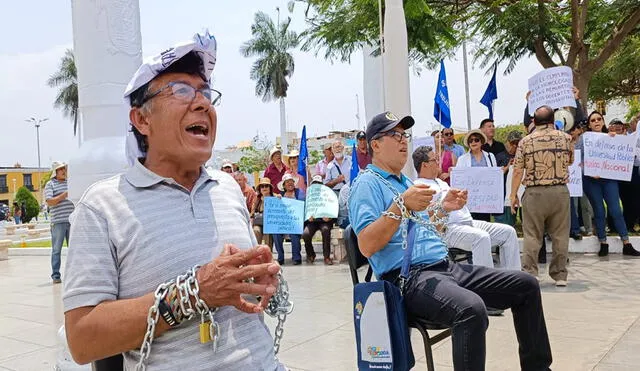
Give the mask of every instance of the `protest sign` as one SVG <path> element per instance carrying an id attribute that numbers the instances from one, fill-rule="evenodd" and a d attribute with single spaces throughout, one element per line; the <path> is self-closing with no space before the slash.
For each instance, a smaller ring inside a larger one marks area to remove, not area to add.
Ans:
<path id="1" fill-rule="evenodd" d="M 467 206 L 471 212 L 482 213 L 503 213 L 504 199 L 504 181 L 503 172 L 500 167 L 473 167 L 465 168 L 455 167 L 451 169 L 451 188 L 464 189 L 468 190 Z"/>
<path id="2" fill-rule="evenodd" d="M 313 217 L 314 219 L 325 218 L 337 218 L 339 208 L 338 199 L 334 191 L 325 185 L 313 184 L 307 190 L 306 200 L 305 221 Z"/>
<path id="3" fill-rule="evenodd" d="M 511 205 L 510 196 L 512 185 L 513 180 L 514 166 L 510 164 L 509 168 L 506 181 L 505 194 L 505 202 L 504 206 L 506 207 L 510 207 Z M 517 196 L 519 200 L 522 200 L 522 197 L 524 193 L 525 189 L 524 185 L 521 184 L 517 191 Z"/>
<path id="4" fill-rule="evenodd" d="M 583 134 L 584 142 L 584 174 L 589 176 L 615 180 L 630 181 L 632 176 L 634 158 L 636 150 L 636 137 L 627 135 L 617 135 L 613 137 L 603 133 L 587 132 Z"/>
<path id="5" fill-rule="evenodd" d="M 302 234 L 303 228 L 303 222 L 305 202 L 289 198 L 266 197 L 264 200 L 264 219 L 263 230 L 265 234 Z"/>
<path id="6" fill-rule="evenodd" d="M 413 143 L 413 148 L 414 150 L 421 146 L 429 146 L 433 148 L 435 151 L 435 138 L 431 136 L 426 136 L 428 137 L 415 137 L 412 139 Z"/>
<path id="7" fill-rule="evenodd" d="M 567 185 L 570 193 L 570 197 L 583 197 L 582 176 L 582 169 L 580 166 L 581 162 L 581 153 L 579 150 L 575 150 L 574 155 L 574 162 L 568 167 L 569 173 L 569 180 Z"/>
<path id="8" fill-rule="evenodd" d="M 545 69 L 528 80 L 529 91 L 531 92 L 528 103 L 529 114 L 533 115 L 536 109 L 542 106 L 547 105 L 554 109 L 565 107 L 576 107 L 576 103 L 573 91 L 573 75 L 570 67 L 562 66 Z"/>

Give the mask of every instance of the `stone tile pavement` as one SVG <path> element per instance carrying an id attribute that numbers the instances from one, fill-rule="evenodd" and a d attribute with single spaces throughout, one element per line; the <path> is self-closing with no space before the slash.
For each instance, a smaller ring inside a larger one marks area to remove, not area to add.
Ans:
<path id="1" fill-rule="evenodd" d="M 628 259 L 618 255 L 602 259 L 592 256 L 573 254 L 571 258 L 569 284 L 568 288 L 556 288 L 550 278 L 545 277 L 541 283 L 547 323 L 551 339 L 554 359 L 553 370 L 572 370 L 623 371 L 640 369 L 640 259 Z M 315 265 L 285 266 L 285 274 L 290 284 L 291 296 L 295 303 L 295 310 L 286 323 L 284 337 L 279 358 L 294 370 L 355 370 L 355 345 L 352 321 L 351 283 L 347 266 L 343 264 L 329 267 L 316 263 Z M 62 286 L 52 286 L 49 280 L 49 258 L 45 256 L 11 256 L 9 261 L 0 261 L 0 370 L 51 370 L 55 364 L 59 347 L 56 333 L 63 320 L 60 297 Z M 516 339 L 510 313 L 505 313 L 504 317 L 491 317 L 487 338 L 487 370 L 519 370 Z M 437 346 L 434 352 L 437 371 L 452 370 L 450 341 L 445 341 Z M 415 370 L 426 370 L 420 335 L 414 331 L 412 338 L 418 362 Z M 273 330 L 275 321 L 267 317 L 268 326 Z"/>

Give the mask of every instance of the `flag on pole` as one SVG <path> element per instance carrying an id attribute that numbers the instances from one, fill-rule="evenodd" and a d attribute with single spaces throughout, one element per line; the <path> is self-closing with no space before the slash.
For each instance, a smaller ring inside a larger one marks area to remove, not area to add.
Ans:
<path id="1" fill-rule="evenodd" d="M 495 64 L 494 67 L 493 75 L 482 98 L 481 97 L 480 103 L 484 105 L 488 108 L 489 114 L 489 119 L 493 119 L 493 107 L 494 101 L 498 98 L 497 93 L 496 76 L 497 64 Z"/>
<path id="2" fill-rule="evenodd" d="M 298 174 L 302 176 L 305 181 L 305 185 L 307 182 L 307 172 L 308 152 L 307 148 L 306 129 L 306 124 L 303 128 L 301 138 L 299 153 L 298 169 L 297 170 Z"/>
<path id="3" fill-rule="evenodd" d="M 443 60 L 441 60 L 440 69 L 436 93 L 434 100 L 434 116 L 437 121 L 446 128 L 451 128 L 451 120 L 449 99 L 445 68 Z"/>
<path id="4" fill-rule="evenodd" d="M 359 167 L 357 159 L 357 152 L 355 143 L 352 144 L 352 148 L 351 163 L 352 161 L 350 172 L 350 185 L 351 185 L 355 178 L 358 176 L 359 172 Z"/>

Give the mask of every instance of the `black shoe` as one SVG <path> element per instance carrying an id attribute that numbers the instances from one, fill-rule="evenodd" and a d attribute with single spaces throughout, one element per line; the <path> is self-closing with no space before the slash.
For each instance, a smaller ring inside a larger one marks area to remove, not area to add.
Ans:
<path id="1" fill-rule="evenodd" d="M 547 260 L 546 251 L 541 249 L 540 251 L 541 251 L 538 255 L 538 263 L 541 264 L 546 264 L 547 262 Z"/>
<path id="2" fill-rule="evenodd" d="M 301 264 L 301 260 L 294 260 L 293 263 L 293 265 L 299 265 Z"/>
<path id="3" fill-rule="evenodd" d="M 573 239 L 577 241 L 582 240 L 583 238 L 581 234 L 579 233 L 572 233 L 571 232 L 570 237 Z"/>
<path id="4" fill-rule="evenodd" d="M 502 316 L 504 312 L 504 310 L 487 307 L 487 312 L 488 316 Z"/>
<path id="5" fill-rule="evenodd" d="M 609 245 L 605 243 L 601 243 L 600 245 L 600 249 L 597 256 L 602 257 L 608 256 L 609 252 Z"/>
<path id="6" fill-rule="evenodd" d="M 281 266 L 285 264 L 284 260 L 278 260 L 279 265 L 281 265 Z"/>
<path id="7" fill-rule="evenodd" d="M 635 250 L 632 244 L 630 243 L 626 243 L 624 244 L 623 245 L 623 255 L 632 256 L 640 256 L 640 251 Z"/>

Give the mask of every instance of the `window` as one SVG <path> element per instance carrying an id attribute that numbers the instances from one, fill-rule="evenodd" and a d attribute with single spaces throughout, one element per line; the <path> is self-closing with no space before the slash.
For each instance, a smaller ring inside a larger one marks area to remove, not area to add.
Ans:
<path id="1" fill-rule="evenodd" d="M 0 193 L 7 193 L 9 192 L 7 182 L 7 175 L 0 175 Z"/>
<path id="2" fill-rule="evenodd" d="M 31 191 L 34 191 L 34 189 L 32 181 L 32 174 L 23 174 L 23 185 L 28 189 Z"/>

